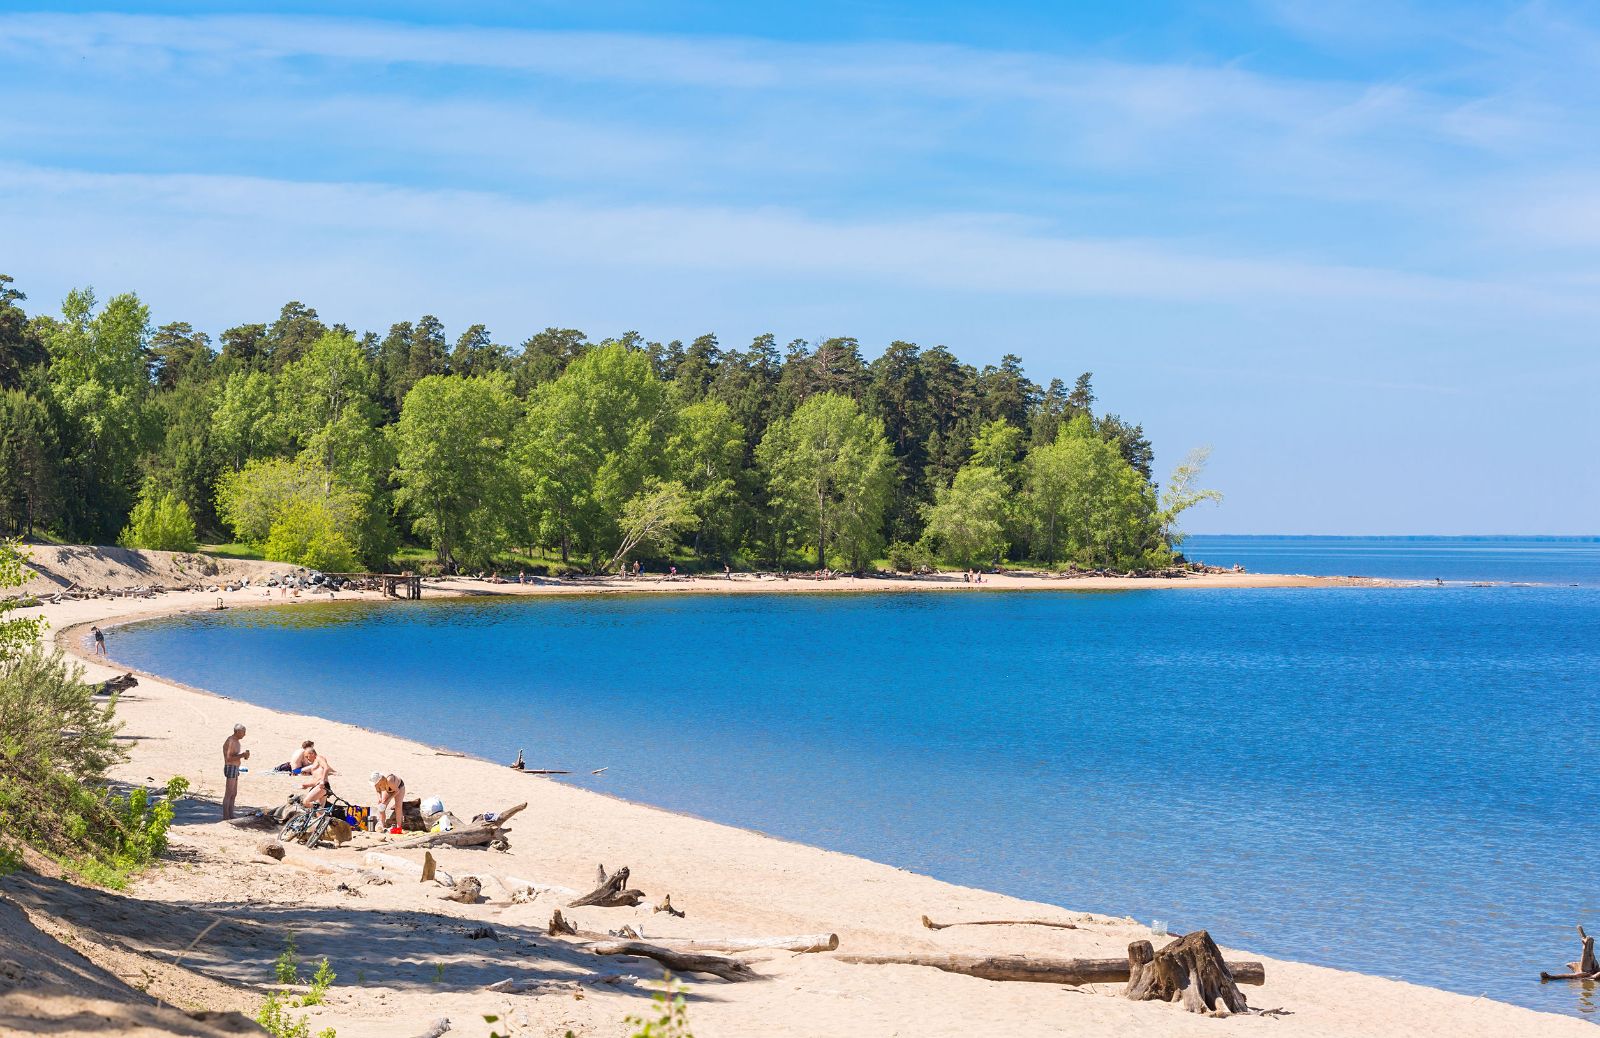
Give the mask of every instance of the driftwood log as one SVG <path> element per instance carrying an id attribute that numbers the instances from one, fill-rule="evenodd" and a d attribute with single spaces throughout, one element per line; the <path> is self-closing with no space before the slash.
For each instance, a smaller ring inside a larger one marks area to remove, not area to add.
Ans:
<path id="1" fill-rule="evenodd" d="M 1246 998 L 1238 989 L 1235 974 L 1208 932 L 1201 929 L 1181 937 L 1156 952 L 1149 941 L 1135 941 L 1129 945 L 1128 957 L 1129 977 L 1125 995 L 1130 1000 L 1180 1002 L 1187 1011 L 1198 1013 L 1240 1013 L 1248 1010 Z"/>
<path id="2" fill-rule="evenodd" d="M 446 895 L 444 899 L 468 905 L 475 904 L 481 895 L 481 884 L 478 878 L 474 876 L 464 876 L 455 886 L 450 894 Z"/>
<path id="3" fill-rule="evenodd" d="M 1012 981 L 1077 985 L 1093 983 L 1120 983 L 1130 980 L 1130 962 L 1125 959 L 1066 959 L 1023 956 L 986 956 L 963 954 L 938 954 L 900 953 L 896 954 L 848 954 L 837 956 L 837 961 L 855 964 L 921 966 L 996 981 Z M 1237 983 L 1260 984 L 1265 982 L 1264 964 L 1258 961 L 1241 961 L 1227 964 Z"/>
<path id="4" fill-rule="evenodd" d="M 693 938 L 650 938 L 650 944 L 674 950 L 721 952 L 733 953 L 757 950 L 780 950 L 798 953 L 833 951 L 840 945 L 837 933 L 767 937 Z M 611 936 L 580 930 L 557 909 L 553 914 L 547 928 L 548 936 L 575 936 L 597 941 L 606 941 Z"/>
<path id="5" fill-rule="evenodd" d="M 678 918 L 686 918 L 686 913 L 674 907 L 671 902 L 671 897 L 668 893 L 660 903 L 655 906 L 653 911 L 656 913 L 666 913 L 670 916 Z"/>
<path id="6" fill-rule="evenodd" d="M 1558 974 L 1541 972 L 1540 976 L 1541 982 L 1576 979 L 1585 980 L 1600 980 L 1600 965 L 1595 954 L 1595 938 L 1586 933 L 1583 926 L 1579 924 L 1577 931 L 1582 942 L 1582 949 L 1579 961 L 1567 963 L 1567 972 Z"/>
<path id="7" fill-rule="evenodd" d="M 1073 923 L 1042 920 L 981 920 L 940 923 L 934 922 L 926 914 L 921 919 L 923 926 L 928 929 L 937 931 L 957 926 L 976 926 L 1021 925 L 1066 929 L 1078 929 L 1077 925 Z"/>
<path id="8" fill-rule="evenodd" d="M 726 956 L 689 950 L 679 950 L 637 940 L 609 939 L 579 944 L 578 948 L 591 954 L 602 956 L 635 956 L 653 959 L 675 973 L 706 973 L 732 982 L 756 979 L 758 975 L 747 963 Z"/>
<path id="9" fill-rule="evenodd" d="M 510 819 L 527 807 L 525 802 L 497 814 L 493 822 L 476 819 L 472 823 L 444 832 L 431 833 L 401 840 L 387 846 L 396 850 L 441 847 L 445 846 L 463 848 L 486 846 L 505 839 L 503 830 Z"/>
<path id="10" fill-rule="evenodd" d="M 94 695 L 101 696 L 108 696 L 122 693 L 139 684 L 138 679 L 130 672 L 109 679 L 101 683 Z"/>
<path id="11" fill-rule="evenodd" d="M 595 890 L 569 903 L 568 908 L 588 906 L 601 907 L 635 907 L 645 899 L 645 894 L 641 891 L 627 887 L 630 871 L 626 865 L 607 877 L 602 866 L 599 870 L 600 882 Z"/>
<path id="12" fill-rule="evenodd" d="M 427 1030 L 415 1037 L 417 1038 L 440 1038 L 452 1029 L 451 1021 L 447 1018 L 439 1018 L 432 1023 Z"/>

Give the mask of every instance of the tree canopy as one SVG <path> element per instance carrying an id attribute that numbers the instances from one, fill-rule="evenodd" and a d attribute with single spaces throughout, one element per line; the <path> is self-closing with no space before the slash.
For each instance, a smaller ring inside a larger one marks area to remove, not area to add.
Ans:
<path id="1" fill-rule="evenodd" d="M 23 293 L 0 273 L 0 533 L 161 546 L 235 538 L 276 559 L 337 569 L 385 566 L 402 543 L 430 548 L 442 569 L 488 568 L 511 552 L 547 551 L 592 570 L 637 559 L 767 566 L 870 567 L 892 540 L 899 555 L 969 565 L 1006 559 L 1095 567 L 1165 566 L 1181 544 L 1180 514 L 1219 495 L 1200 486 L 1204 452 L 1189 456 L 1162 488 L 1153 480 L 1154 451 L 1140 424 L 1103 412 L 1090 374 L 1035 383 L 1015 354 L 976 368 L 944 348 L 894 340 L 873 359 L 853 336 L 786 342 L 764 333 L 743 347 L 710 334 L 658 343 L 632 331 L 596 342 L 577 329 L 549 326 L 505 347 L 482 323 L 453 330 L 429 313 L 360 334 L 293 300 L 272 315 L 209 333 L 179 319 L 153 326 L 148 306 L 128 292 L 101 302 L 90 288 L 70 291 L 56 314 L 28 314 Z"/>

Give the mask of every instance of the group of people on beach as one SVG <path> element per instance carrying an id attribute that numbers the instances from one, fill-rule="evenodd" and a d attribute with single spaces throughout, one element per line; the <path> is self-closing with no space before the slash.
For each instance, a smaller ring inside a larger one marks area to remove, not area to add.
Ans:
<path id="1" fill-rule="evenodd" d="M 308 809 L 323 805 L 332 794 L 331 776 L 338 773 L 327 757 L 319 752 L 312 740 L 305 740 L 292 760 L 278 766 L 275 770 L 306 778 L 299 787 L 306 792 L 302 796 L 302 805 Z M 221 807 L 223 820 L 234 818 L 241 766 L 250 758 L 250 751 L 243 748 L 242 742 L 248 733 L 245 724 L 235 724 L 232 734 L 223 743 L 225 789 Z M 380 828 L 401 829 L 404 822 L 405 782 L 396 775 L 373 771 L 370 776 L 378 801 L 376 814 Z"/>

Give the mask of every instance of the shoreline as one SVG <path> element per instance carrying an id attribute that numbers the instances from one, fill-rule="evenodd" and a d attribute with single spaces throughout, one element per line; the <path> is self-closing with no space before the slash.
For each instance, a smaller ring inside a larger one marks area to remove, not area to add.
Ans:
<path id="1" fill-rule="evenodd" d="M 371 765 L 411 776 L 411 795 L 438 793 L 462 816 L 526 797 L 531 805 L 513 831 L 511 852 L 438 850 L 439 866 L 460 875 L 486 869 L 584 890 L 593 885 L 594 864 L 629 865 L 652 903 L 665 892 L 690 915 L 677 921 L 641 909 L 573 910 L 581 926 L 603 930 L 631 922 L 653 937 L 834 931 L 851 952 L 921 951 L 1121 957 L 1129 941 L 1153 936 L 1133 920 L 1080 913 L 947 883 L 887 865 L 556 782 L 512 781 L 504 766 L 336 721 L 282 712 L 149 675 L 118 705 L 133 756 L 114 777 L 144 784 L 185 773 L 202 797 L 219 791 L 211 759 L 232 718 L 244 720 L 262 760 L 241 786 L 241 805 L 279 803 L 292 782 L 266 769 L 310 733 L 345 777 L 339 790 L 350 797 Z M 763 982 L 733 985 L 692 976 L 691 1019 L 699 1035 L 906 1034 L 1198 1034 L 1251 1024 L 1205 1020 L 1164 1004 L 1126 1002 L 1103 985 L 1091 993 L 1051 985 L 989 982 L 919 967 L 847 965 L 825 954 L 756 958 Z M 304 930 L 302 955 L 329 954 L 343 975 L 399 971 L 390 985 L 337 986 L 327 1005 L 312 1012 L 313 1030 L 336 1025 L 341 1038 L 391 1035 L 398 1024 L 449 1015 L 466 1035 L 483 1013 L 518 1012 L 554 1033 L 616 1035 L 623 1015 L 640 1012 L 649 984 L 597 985 L 583 979 L 583 966 L 545 966 L 580 986 L 581 1000 L 565 987 L 533 995 L 492 995 L 477 984 L 441 989 L 423 982 L 432 971 L 409 955 L 378 963 L 363 949 L 377 920 L 368 921 L 359 940 L 338 941 Z M 1586 1021 L 1346 971 L 1267 958 L 1267 986 L 1244 989 L 1253 1007 L 1289 1009 L 1273 1026 L 1295 1034 L 1592 1034 Z M 165 864 L 133 882 L 131 894 L 154 902 L 219 907 L 244 903 L 264 913 L 336 910 L 349 904 L 326 865 L 361 861 L 361 851 L 293 850 L 278 866 L 249 854 L 263 834 L 214 823 L 215 807 L 195 803 L 173 831 L 173 850 L 204 869 Z M 507 905 L 497 887 L 485 885 L 491 903 L 468 907 L 423 899 L 417 887 L 398 885 L 366 889 L 361 907 L 431 913 L 422 944 L 453 971 L 487 955 L 495 980 L 526 970 L 528 936 L 519 955 L 504 940 L 463 943 L 447 924 L 487 921 L 499 932 L 539 933 L 553 902 Z M 97 679 L 130 669 L 88 657 L 80 640 L 87 623 L 109 626 L 214 607 L 216 592 L 178 592 L 160 599 L 95 599 L 42 607 L 51 638 Z M 1040 932 L 1022 927 L 966 928 L 934 934 L 916 925 L 923 912 L 937 918 L 1050 918 L 1077 923 L 1079 930 Z M 217 981 L 259 985 L 270 980 L 271 969 L 234 958 L 226 962 L 196 961 L 194 968 Z M 660 972 L 644 960 L 605 960 L 603 970 L 648 979 Z M 327 599 L 259 599 L 223 594 L 232 606 L 300 604 Z M 514 594 L 594 592 L 590 588 L 512 585 Z M 466 582 L 462 597 L 501 593 L 503 586 Z"/>

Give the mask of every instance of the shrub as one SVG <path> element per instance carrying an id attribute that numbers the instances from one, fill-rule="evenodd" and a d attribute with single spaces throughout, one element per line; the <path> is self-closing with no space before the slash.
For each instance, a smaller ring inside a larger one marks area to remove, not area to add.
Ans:
<path id="1" fill-rule="evenodd" d="M 650 1017 L 630 1015 L 625 1018 L 625 1023 L 634 1028 L 630 1038 L 692 1038 L 688 1018 L 684 987 L 668 973 L 663 979 L 662 990 L 652 996 L 653 1012 Z"/>
<path id="2" fill-rule="evenodd" d="M 29 604 L 25 598 L 0 598 L 0 664 L 36 640 L 43 627 L 43 623 L 38 617 L 7 618 L 7 614 Z M 16 539 L 0 539 L 0 587 L 15 587 L 25 583 L 28 573 L 25 564 L 27 556 Z"/>
<path id="3" fill-rule="evenodd" d="M 119 797 L 104 786 L 107 768 L 126 758 L 114 738 L 121 725 L 115 719 L 114 704 L 94 702 L 93 688 L 82 681 L 82 668 L 67 664 L 60 653 L 35 646 L 0 662 L 0 835 L 0 839 L 26 843 L 64 863 L 92 882 L 120 888 L 130 872 L 149 864 L 165 850 L 175 802 L 188 788 L 183 778 L 172 778 L 161 797 L 153 800 L 148 790 L 138 787 Z"/>
<path id="4" fill-rule="evenodd" d="M 325 999 L 327 992 L 337 978 L 328 959 L 324 957 L 320 962 L 312 978 L 309 990 L 300 1000 L 300 1006 L 312 1006 L 321 1004 Z"/>
<path id="5" fill-rule="evenodd" d="M 126 526 L 119 537 L 118 544 L 131 548 L 176 551 L 194 551 L 198 544 L 195 526 L 187 505 L 171 492 L 159 492 L 153 483 L 146 484 Z"/>
<path id="6" fill-rule="evenodd" d="M 285 946 L 283 950 L 274 962 L 274 973 L 278 984 L 289 985 L 299 983 L 298 961 L 296 955 L 296 942 L 294 932 L 288 932 L 285 937 Z"/>

